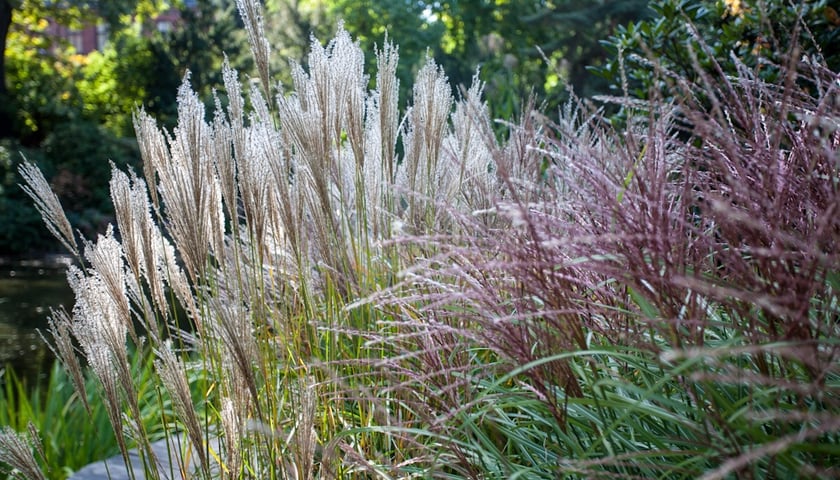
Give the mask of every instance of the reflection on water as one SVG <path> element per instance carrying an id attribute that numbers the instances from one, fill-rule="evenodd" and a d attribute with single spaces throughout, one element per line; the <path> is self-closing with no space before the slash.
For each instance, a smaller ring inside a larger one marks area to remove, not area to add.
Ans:
<path id="1" fill-rule="evenodd" d="M 10 260 L 0 259 L 0 370 L 11 365 L 19 376 L 34 380 L 44 377 L 49 370 L 52 360 L 52 355 L 37 331 L 45 332 L 50 308 L 57 308 L 62 305 L 70 311 L 73 304 L 73 296 L 67 284 L 65 275 L 66 259 L 60 256 L 37 260 Z"/>

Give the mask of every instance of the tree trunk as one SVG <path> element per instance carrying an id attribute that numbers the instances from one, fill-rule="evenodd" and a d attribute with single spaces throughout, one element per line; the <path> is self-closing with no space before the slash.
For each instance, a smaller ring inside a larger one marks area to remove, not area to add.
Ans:
<path id="1" fill-rule="evenodd" d="M 12 4 L 12 0 L 0 0 L 0 138 L 12 136 L 13 131 L 12 127 L 13 111 L 9 94 L 6 83 L 5 55 L 7 38 L 12 21 L 13 8 Z"/>

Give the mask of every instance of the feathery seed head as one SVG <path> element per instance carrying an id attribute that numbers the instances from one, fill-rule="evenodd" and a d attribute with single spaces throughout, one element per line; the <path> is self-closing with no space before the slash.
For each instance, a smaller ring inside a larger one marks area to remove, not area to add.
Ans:
<path id="1" fill-rule="evenodd" d="M 269 79 L 270 47 L 264 28 L 264 22 L 262 14 L 262 7 L 259 1 L 251 0 L 237 0 L 236 3 L 239 13 L 243 20 L 245 26 L 252 52 L 260 79 L 267 97 L 271 97 L 271 91 Z"/>
<path id="2" fill-rule="evenodd" d="M 33 453 L 33 443 L 37 443 L 40 450 L 40 440 L 30 432 L 30 434 L 19 433 L 8 426 L 4 426 L 0 432 L 0 462 L 7 464 L 11 469 L 11 478 L 19 477 L 31 480 L 46 480 L 46 477 L 42 471 Z"/>
<path id="3" fill-rule="evenodd" d="M 38 167 L 28 161 L 19 165 L 19 172 L 26 184 L 22 188 L 33 200 L 48 229 L 72 254 L 78 257 L 79 252 L 73 231 L 56 194 L 54 193 Z"/>
<path id="4" fill-rule="evenodd" d="M 176 414 L 186 429 L 189 438 L 199 459 L 201 468 L 205 473 L 209 473 L 209 465 L 204 444 L 204 437 L 198 416 L 193 405 L 189 386 L 184 365 L 169 348 L 163 346 L 155 351 L 158 358 L 155 362 L 155 367 L 164 386 L 170 394 Z"/>
<path id="5" fill-rule="evenodd" d="M 84 377 L 80 363 L 73 344 L 72 333 L 73 328 L 71 316 L 62 308 L 58 310 L 51 309 L 51 314 L 48 320 L 48 326 L 47 330 L 52 338 L 52 343 L 42 337 L 70 376 L 74 388 L 89 414 L 92 412 L 87 398 Z"/>

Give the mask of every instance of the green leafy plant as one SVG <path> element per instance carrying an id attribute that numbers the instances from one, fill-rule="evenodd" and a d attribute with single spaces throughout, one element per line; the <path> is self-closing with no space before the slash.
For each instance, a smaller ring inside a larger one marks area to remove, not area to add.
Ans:
<path id="1" fill-rule="evenodd" d="M 633 98 L 646 98 L 653 92 L 660 94 L 677 93 L 664 85 L 680 78 L 698 80 L 700 74 L 717 75 L 715 64 L 720 67 L 720 74 L 736 76 L 739 62 L 755 69 L 764 80 L 776 82 L 781 71 L 774 66 L 785 64 L 787 55 L 794 52 L 819 58 L 833 71 L 840 69 L 840 19 L 830 3 L 824 0 L 792 3 L 778 0 L 738 1 L 705 0 L 701 1 L 675 0 L 657 0 L 649 3 L 655 13 L 654 18 L 619 26 L 615 34 L 603 42 L 610 52 L 611 60 L 602 67 L 593 68 L 597 73 L 611 81 L 613 92 L 620 94 L 625 88 Z"/>

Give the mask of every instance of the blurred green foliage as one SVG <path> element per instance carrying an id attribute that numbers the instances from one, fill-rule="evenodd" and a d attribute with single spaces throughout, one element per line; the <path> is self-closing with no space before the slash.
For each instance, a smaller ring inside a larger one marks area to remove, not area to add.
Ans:
<path id="1" fill-rule="evenodd" d="M 133 137 L 132 113 L 141 106 L 167 127 L 174 127 L 176 120 L 176 98 L 177 90 L 187 72 L 191 72 L 189 80 L 193 87 L 210 104 L 212 97 L 212 91 L 222 86 L 221 69 L 223 58 L 227 55 L 233 67 L 247 70 L 250 66 L 247 51 L 246 39 L 232 0 L 215 0 L 198 3 L 194 8 L 181 8 L 180 13 L 182 28 L 175 28 L 168 32 L 144 33 L 137 24 L 116 34 L 102 51 L 95 51 L 87 55 L 87 63 L 83 71 L 83 80 L 77 84 L 83 96 L 85 111 L 101 119 L 101 123 L 113 134 L 123 137 Z"/>
<path id="2" fill-rule="evenodd" d="M 406 89 L 428 52 L 442 66 L 454 86 L 468 88 L 476 71 L 480 68 L 480 78 L 487 83 L 486 96 L 493 116 L 504 119 L 516 117 L 531 94 L 535 95 L 547 111 L 555 111 L 568 97 L 570 87 L 577 95 L 586 97 L 606 91 L 609 82 L 589 72 L 586 67 L 608 63 L 610 52 L 599 42 L 611 35 L 619 25 L 649 17 L 652 12 L 647 7 L 648 0 L 562 0 L 547 2 L 524 0 L 459 0 L 447 2 L 392 0 L 375 2 L 370 0 L 335 0 L 330 11 L 345 20 L 347 29 L 359 40 L 366 51 L 373 52 L 375 44 L 383 44 L 385 33 L 400 46 L 401 64 L 397 73 L 403 86 L 402 99 L 409 98 Z"/>
<path id="3" fill-rule="evenodd" d="M 226 53 L 234 67 L 248 69 L 244 54 L 247 47 L 233 0 L 212 0 L 180 7 L 181 27 L 162 33 L 147 24 L 161 2 L 125 0 L 136 8 L 130 16 L 114 14 L 109 23 L 110 39 L 103 49 L 84 55 L 78 54 L 68 42 L 49 34 L 47 14 L 38 2 L 23 1 L 17 8 L 5 51 L 9 103 L 11 107 L 13 136 L 0 142 L 0 254 L 22 254 L 56 249 L 56 243 L 47 233 L 31 201 L 18 186 L 17 166 L 26 158 L 37 163 L 47 176 L 67 211 L 73 226 L 90 238 L 112 220 L 108 189 L 111 160 L 120 167 L 139 164 L 139 154 L 133 132 L 132 113 L 141 106 L 170 128 L 176 124 L 176 93 L 188 70 L 193 87 L 210 103 L 213 89 L 221 87 L 220 65 Z M 90 18 L 83 9 L 70 10 L 50 19 L 67 27 L 81 28 Z"/>

